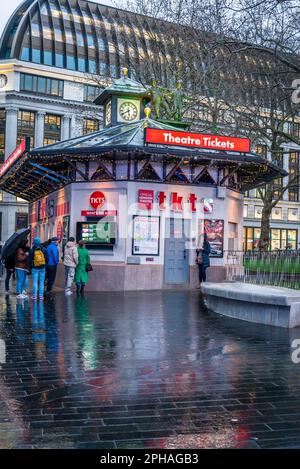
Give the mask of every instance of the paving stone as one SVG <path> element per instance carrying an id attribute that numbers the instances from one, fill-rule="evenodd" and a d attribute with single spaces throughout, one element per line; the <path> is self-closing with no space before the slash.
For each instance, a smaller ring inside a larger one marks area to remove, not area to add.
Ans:
<path id="1" fill-rule="evenodd" d="M 299 365 L 292 364 L 291 335 L 287 329 L 251 324 L 219 316 L 204 309 L 199 292 L 177 291 L 151 292 L 103 293 L 88 293 L 84 299 L 66 298 L 62 292 L 55 292 L 52 299 L 38 304 L 40 320 L 45 332 L 37 336 L 32 319 L 32 302 L 17 303 L 15 297 L 6 299 L 0 294 L 0 337 L 5 345 L 5 362 L 0 364 L 0 448 L 78 448 L 82 449 L 161 448 L 300 448 L 300 392 Z M 293 329 L 293 338 L 300 337 L 300 330 Z"/>

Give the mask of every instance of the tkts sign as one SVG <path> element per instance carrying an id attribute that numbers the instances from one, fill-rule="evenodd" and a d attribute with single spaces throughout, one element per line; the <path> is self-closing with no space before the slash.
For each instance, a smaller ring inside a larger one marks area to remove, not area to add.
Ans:
<path id="1" fill-rule="evenodd" d="M 220 136 L 190 132 L 145 128 L 145 143 L 160 144 L 172 146 L 180 146 L 193 148 L 237 152 L 250 152 L 250 140 L 246 138 L 239 138 L 224 136 Z"/>
<path id="2" fill-rule="evenodd" d="M 183 212 L 185 204 L 188 204 L 188 209 L 193 213 L 197 211 L 196 203 L 198 199 L 194 193 L 189 194 L 186 200 L 176 192 L 172 192 L 170 195 L 170 200 L 167 200 L 167 195 L 162 191 L 156 193 L 156 200 L 158 207 L 161 211 L 169 209 L 175 212 Z M 151 210 L 153 207 L 155 199 L 153 190 L 146 190 L 142 189 L 138 191 L 138 203 L 139 209 L 146 210 Z M 199 201 L 202 206 L 202 211 L 205 213 L 212 213 L 213 209 L 213 199 L 208 198 L 206 199 L 200 199 Z"/>

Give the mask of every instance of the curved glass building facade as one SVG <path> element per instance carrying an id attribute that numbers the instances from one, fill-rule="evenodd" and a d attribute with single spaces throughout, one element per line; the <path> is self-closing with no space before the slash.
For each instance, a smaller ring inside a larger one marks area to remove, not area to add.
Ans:
<path id="1" fill-rule="evenodd" d="M 122 66 L 127 65 L 133 59 L 138 63 L 139 59 L 151 55 L 152 49 L 151 40 L 149 32 L 154 30 L 157 35 L 161 34 L 155 23 L 152 19 L 121 10 L 87 1 L 81 0 L 25 0 L 12 16 L 3 34 L 0 46 L 0 59 L 16 59 L 66 69 L 112 77 L 118 77 Z M 161 57 L 162 62 L 169 57 Z"/>

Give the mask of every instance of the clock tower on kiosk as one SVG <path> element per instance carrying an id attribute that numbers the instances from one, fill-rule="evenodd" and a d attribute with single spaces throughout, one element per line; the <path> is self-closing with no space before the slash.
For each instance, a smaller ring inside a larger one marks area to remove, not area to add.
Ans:
<path id="1" fill-rule="evenodd" d="M 131 123 L 138 121 L 144 117 L 144 109 L 146 105 L 150 100 L 149 92 L 143 85 L 128 77 L 128 68 L 122 68 L 122 77 L 114 81 L 112 85 L 108 87 L 96 98 L 95 103 L 104 107 L 104 127 L 107 128 L 114 126 L 118 124 Z"/>

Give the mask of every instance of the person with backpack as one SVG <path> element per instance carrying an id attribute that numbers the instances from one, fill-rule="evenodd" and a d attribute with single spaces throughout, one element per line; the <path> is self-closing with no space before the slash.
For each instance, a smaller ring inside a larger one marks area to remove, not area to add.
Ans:
<path id="1" fill-rule="evenodd" d="M 75 237 L 70 237 L 64 249 L 63 262 L 65 270 L 65 295 L 72 295 L 71 287 L 74 279 L 75 274 L 75 270 L 78 263 L 78 252 L 77 248 L 75 244 Z"/>
<path id="2" fill-rule="evenodd" d="M 17 276 L 17 284 L 16 291 L 18 299 L 23 299 L 28 298 L 27 292 L 28 284 L 29 262 L 28 263 L 29 250 L 27 246 L 27 240 L 22 240 L 19 246 L 16 251 L 15 263 L 15 267 Z"/>
<path id="3" fill-rule="evenodd" d="M 59 239 L 58 237 L 54 237 L 52 238 L 51 239 L 51 243 L 48 245 L 47 250 L 48 257 L 47 268 L 46 267 L 47 273 L 47 292 L 51 291 L 55 282 L 57 270 L 57 266 L 59 263 L 59 256 L 58 243 Z"/>
<path id="4" fill-rule="evenodd" d="M 84 290 L 85 286 L 89 279 L 89 275 L 88 272 L 92 270 L 90 262 L 90 256 L 88 251 L 85 246 L 85 243 L 82 239 L 78 244 L 78 263 L 76 267 L 75 274 L 75 281 L 77 288 L 77 295 L 81 294 L 82 297 L 84 294 Z"/>
<path id="5" fill-rule="evenodd" d="M 41 241 L 39 237 L 35 237 L 32 248 L 29 254 L 29 267 L 31 268 L 32 276 L 32 286 L 33 292 L 32 299 L 37 301 L 37 296 L 38 294 L 41 301 L 44 299 L 44 287 L 46 271 L 46 267 L 48 262 L 48 254 L 45 248 L 41 245 Z"/>

